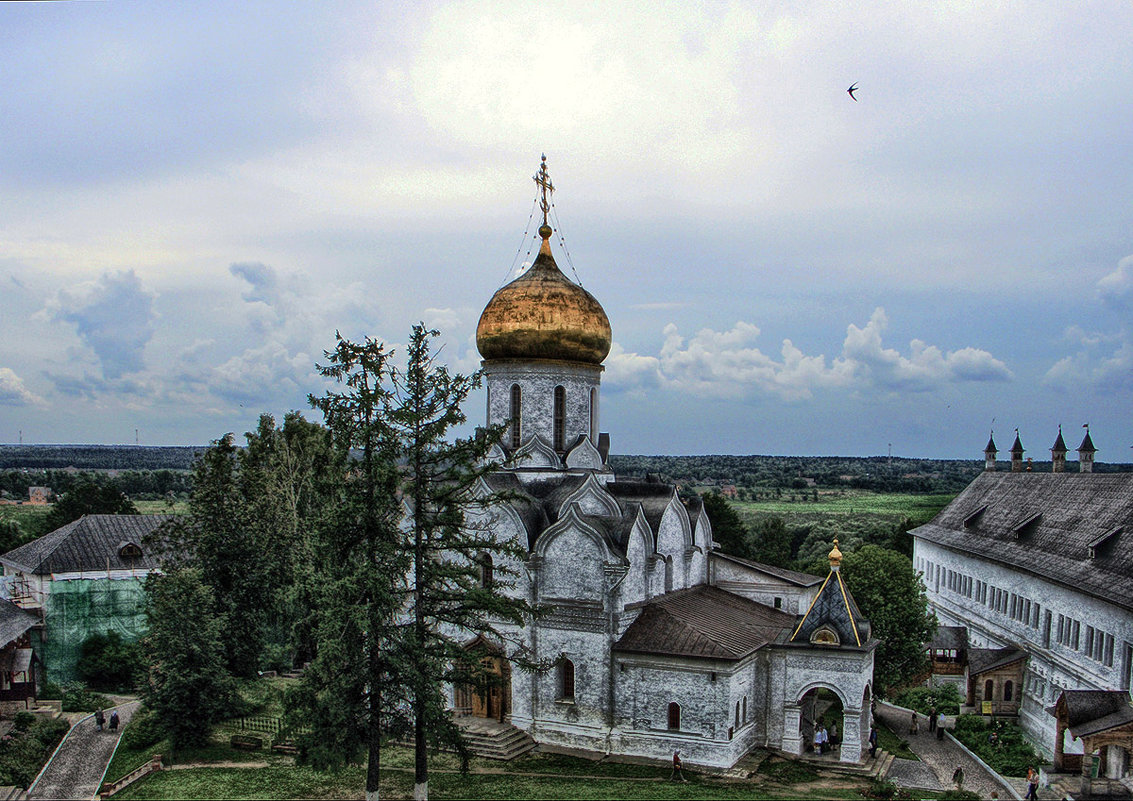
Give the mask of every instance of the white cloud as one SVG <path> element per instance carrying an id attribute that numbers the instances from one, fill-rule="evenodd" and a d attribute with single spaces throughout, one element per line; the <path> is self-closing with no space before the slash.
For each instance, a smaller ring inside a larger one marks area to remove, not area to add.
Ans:
<path id="1" fill-rule="evenodd" d="M 1116 269 L 1098 281 L 1097 288 L 1099 295 L 1103 301 L 1120 310 L 1128 308 L 1133 301 L 1133 255 L 1121 259 Z"/>
<path id="2" fill-rule="evenodd" d="M 43 399 L 28 389 L 15 371 L 7 367 L 0 367 L 0 406 L 17 406 L 40 405 L 44 403 Z"/>
<path id="3" fill-rule="evenodd" d="M 1133 255 L 1120 260 L 1115 270 L 1098 281 L 1096 285 L 1098 295 L 1105 304 L 1118 311 L 1120 321 L 1116 330 L 1106 331 L 1088 331 L 1078 325 L 1070 325 L 1065 332 L 1065 338 L 1079 346 L 1077 352 L 1059 359 L 1049 368 L 1044 377 L 1046 383 L 1069 390 L 1080 388 L 1086 384 L 1107 391 L 1133 390 L 1133 333 L 1130 329 L 1127 314 L 1133 310 Z M 1113 346 L 1112 352 L 1103 352 L 1103 346 Z"/>
<path id="4" fill-rule="evenodd" d="M 628 389 L 654 382 L 672 389 L 708 397 L 739 398 L 755 394 L 771 395 L 786 401 L 804 400 L 818 390 L 875 388 L 884 391 L 928 391 L 957 382 L 1008 381 L 1013 375 L 1004 363 L 986 351 L 969 347 L 950 352 L 914 339 L 907 356 L 882 344 L 882 334 L 888 322 L 884 310 L 878 307 L 864 327 L 849 325 L 840 356 L 828 361 L 824 355 L 807 355 L 789 339 L 783 341 L 777 357 L 763 352 L 755 343 L 761 332 L 757 326 L 741 321 L 725 332 L 703 329 L 686 341 L 675 324 L 667 324 L 659 357 L 628 353 L 616 344 L 607 360 L 610 383 Z"/>
<path id="5" fill-rule="evenodd" d="M 142 370 L 144 349 L 154 333 L 153 293 L 144 290 L 135 271 L 103 273 L 97 280 L 80 284 L 73 288 L 59 290 L 46 309 L 52 318 L 74 324 L 79 337 L 96 355 L 106 378 L 113 379 Z"/>

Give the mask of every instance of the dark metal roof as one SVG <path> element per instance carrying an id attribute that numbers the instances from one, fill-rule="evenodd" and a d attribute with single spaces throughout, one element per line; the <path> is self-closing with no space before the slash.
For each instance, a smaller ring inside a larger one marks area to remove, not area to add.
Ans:
<path id="1" fill-rule="evenodd" d="M 822 577 L 778 567 L 745 559 L 719 551 L 712 551 L 713 557 L 733 562 L 771 575 L 788 583 L 803 587 L 811 587 L 824 581 Z"/>
<path id="2" fill-rule="evenodd" d="M 10 601 L 0 598 L 0 648 L 15 640 L 39 622 L 38 616 L 21 608 Z"/>
<path id="3" fill-rule="evenodd" d="M 669 593 L 639 605 L 642 611 L 615 645 L 615 651 L 735 661 L 774 641 L 793 624 L 793 616 L 712 586 L 700 585 L 693 588 Z"/>
<path id="4" fill-rule="evenodd" d="M 866 647 L 870 639 L 870 624 L 863 617 L 841 576 L 841 571 L 832 568 L 809 608 L 789 638 L 789 642 L 809 644 L 811 636 L 820 628 L 828 627 L 837 632 L 841 647 Z"/>
<path id="5" fill-rule="evenodd" d="M 1133 473 L 986 473 L 982 473 L 929 523 L 912 530 L 912 536 L 973 556 L 997 562 L 1101 599 L 1133 611 L 1133 596 L 1128 589 L 1133 578 Z M 1102 536 L 1123 527 L 1108 540 L 1104 552 L 1091 559 L 1090 546 Z M 1030 519 L 1040 515 L 1023 537 L 1016 539 L 1015 530 L 1021 521 Z M 985 505 L 986 511 L 965 528 L 964 522 Z"/>
<path id="6" fill-rule="evenodd" d="M 624 505 L 633 502 L 640 503 L 644 514 L 655 534 L 659 531 L 661 521 L 665 510 L 668 506 L 675 491 L 675 487 L 669 484 L 653 482 L 634 482 L 614 481 L 606 485 L 607 491 Z"/>
<path id="7" fill-rule="evenodd" d="M 529 550 L 533 550 L 536 541 L 541 533 L 550 523 L 542 503 L 528 492 L 513 472 L 502 471 L 490 473 L 484 476 L 485 481 L 493 492 L 504 493 L 507 497 L 506 503 L 518 514 L 526 530 Z"/>
<path id="8" fill-rule="evenodd" d="M 1052 452 L 1065 453 L 1067 452 L 1067 447 L 1064 440 L 1061 428 L 1061 426 L 1059 426 L 1057 438 L 1051 448 Z"/>
<path id="9" fill-rule="evenodd" d="M 87 515 L 48 534 L 0 556 L 0 561 L 29 574 L 42 575 L 86 571 L 123 570 L 149 570 L 159 566 L 160 560 L 154 548 L 147 546 L 144 540 L 166 522 L 176 518 L 171 515 Z M 124 540 L 141 546 L 143 556 L 136 558 L 122 558 L 119 554 L 120 545 Z"/>
<path id="10" fill-rule="evenodd" d="M 1006 666 L 1027 658 L 1027 652 L 1013 647 L 1005 647 L 1003 648 L 991 649 L 973 648 L 968 651 L 968 660 L 969 674 L 973 676 Z"/>
<path id="11" fill-rule="evenodd" d="M 1078 451 L 1082 452 L 1097 453 L 1093 443 L 1088 429 L 1087 429 L 1084 437 L 1077 449 Z"/>

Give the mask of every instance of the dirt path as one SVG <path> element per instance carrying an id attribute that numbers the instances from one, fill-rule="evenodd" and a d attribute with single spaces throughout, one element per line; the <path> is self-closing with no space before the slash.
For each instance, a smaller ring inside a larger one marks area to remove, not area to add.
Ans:
<path id="1" fill-rule="evenodd" d="M 98 791 L 100 782 L 123 730 L 138 706 L 138 701 L 132 701 L 117 707 L 122 725 L 117 732 L 97 731 L 93 715 L 83 718 L 73 726 L 37 780 L 29 790 L 28 799 L 92 799 Z"/>

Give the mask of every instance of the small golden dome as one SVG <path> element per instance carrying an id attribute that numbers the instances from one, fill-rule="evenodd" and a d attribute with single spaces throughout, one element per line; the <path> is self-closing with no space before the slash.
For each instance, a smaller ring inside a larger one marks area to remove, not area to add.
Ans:
<path id="1" fill-rule="evenodd" d="M 552 230 L 546 224 L 539 230 L 543 240 L 538 256 L 526 272 L 497 291 L 482 312 L 477 328 L 477 347 L 484 360 L 521 359 L 548 359 L 600 364 L 609 353 L 612 342 L 610 322 L 600 304 L 589 292 L 571 281 L 558 269 L 550 250 L 549 240 Z"/>
<path id="2" fill-rule="evenodd" d="M 842 554 L 838 547 L 838 540 L 836 537 L 833 541 L 833 547 L 828 556 L 831 567 L 839 567 L 842 560 Z"/>

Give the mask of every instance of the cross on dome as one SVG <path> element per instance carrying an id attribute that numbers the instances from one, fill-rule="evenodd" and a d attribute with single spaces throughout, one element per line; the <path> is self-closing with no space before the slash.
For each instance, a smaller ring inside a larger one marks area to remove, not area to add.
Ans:
<path id="1" fill-rule="evenodd" d="M 549 239 L 552 232 L 548 222 L 548 216 L 550 209 L 549 195 L 553 193 L 554 187 L 547 170 L 546 155 L 542 153 L 540 169 L 532 178 L 540 188 L 541 192 L 540 206 L 543 216 L 543 223 L 539 231 L 543 239 Z"/>

